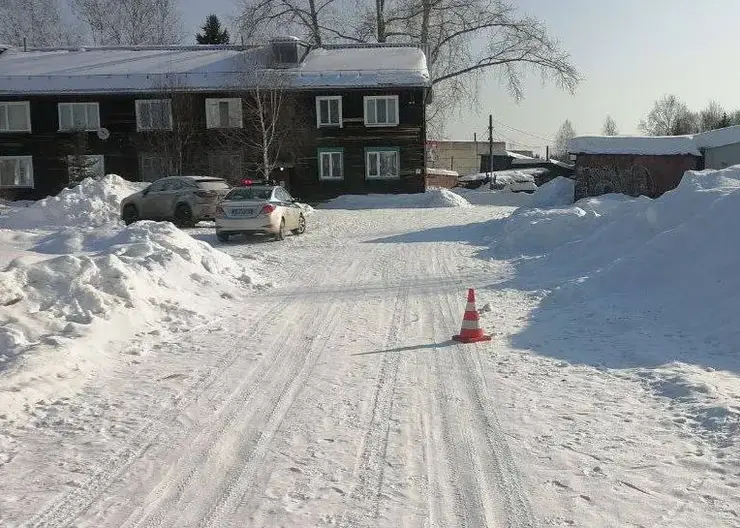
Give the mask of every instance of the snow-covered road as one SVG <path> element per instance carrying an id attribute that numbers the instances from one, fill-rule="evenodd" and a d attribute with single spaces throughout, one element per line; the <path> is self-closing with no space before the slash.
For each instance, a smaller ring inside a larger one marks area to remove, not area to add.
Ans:
<path id="1" fill-rule="evenodd" d="M 210 229 L 193 230 L 191 234 L 244 261 L 256 262 L 277 286 L 225 299 L 221 317 L 195 326 L 177 322 L 137 334 L 134 340 L 110 345 L 133 359 L 91 381 L 75 397 L 39 402 L 30 412 L 31 422 L 8 424 L 0 438 L 11 455 L 1 467 L 0 522 L 1 526 L 75 527 L 303 527 L 326 526 L 371 527 L 694 526 L 702 518 L 708 526 L 736 526 L 740 514 L 732 503 L 740 470 L 714 456 L 700 439 L 683 435 L 664 404 L 639 387 L 638 377 L 564 362 L 512 348 L 511 337 L 523 329 L 541 296 L 505 286 L 515 273 L 508 261 L 486 261 L 476 256 L 491 226 L 483 223 L 512 212 L 506 206 L 415 210 L 321 211 L 310 217 L 308 234 L 284 241 L 218 244 Z M 482 320 L 494 338 L 491 343 L 461 346 L 449 340 L 459 330 L 467 287 L 478 288 L 480 306 L 492 304 Z"/>
<path id="2" fill-rule="evenodd" d="M 80 467 L 67 469 L 77 477 L 59 482 L 60 472 L 33 477 L 44 480 L 43 492 L 22 495 L 9 522 L 27 521 L 30 526 L 291 526 L 420 526 L 533 526 L 535 522 L 526 489 L 499 423 L 481 362 L 489 355 L 487 346 L 453 346 L 449 338 L 459 328 L 466 287 L 488 285 L 506 271 L 471 269 L 461 245 L 454 241 L 455 223 L 470 223 L 472 213 L 400 211 L 395 219 L 376 213 L 325 212 L 311 234 L 281 244 L 231 244 L 223 248 L 237 258 L 257 251 L 275 271 L 280 287 L 238 302 L 221 319 L 196 330 L 156 337 L 141 336 L 142 345 L 158 349 L 127 373 L 118 373 L 102 387 L 90 388 L 83 398 L 89 421 L 72 410 L 60 412 L 94 434 L 71 433 L 53 453 L 28 452 L 18 456 L 36 458 L 38 469 L 47 464 L 69 465 L 73 459 Z M 453 240 L 411 245 L 381 238 L 436 229 Z M 111 434 L 107 445 L 95 445 L 95 431 Z M 481 220 L 490 217 L 490 211 L 478 211 Z M 210 231 L 193 234 L 210 240 Z"/>

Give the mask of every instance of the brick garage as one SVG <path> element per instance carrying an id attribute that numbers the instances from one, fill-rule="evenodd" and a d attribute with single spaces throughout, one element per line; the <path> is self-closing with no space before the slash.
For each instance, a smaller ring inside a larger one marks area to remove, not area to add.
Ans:
<path id="1" fill-rule="evenodd" d="M 701 168 L 701 157 L 690 154 L 651 155 L 635 154 L 577 154 L 575 165 L 576 199 L 613 192 L 623 193 L 634 196 L 644 195 L 652 197 L 656 197 L 678 186 L 685 171 Z"/>

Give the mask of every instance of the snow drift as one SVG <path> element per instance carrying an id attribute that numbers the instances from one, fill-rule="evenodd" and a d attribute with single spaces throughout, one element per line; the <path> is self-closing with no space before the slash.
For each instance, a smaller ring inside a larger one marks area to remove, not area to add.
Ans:
<path id="1" fill-rule="evenodd" d="M 40 390 L 54 391 L 60 381 L 104 366 L 115 359 L 107 351 L 109 341 L 124 340 L 145 325 L 182 325 L 186 327 L 206 320 L 228 299 L 233 299 L 261 282 L 257 273 L 238 263 L 228 255 L 176 228 L 173 224 L 144 221 L 126 227 L 118 220 L 120 199 L 139 188 L 113 174 L 99 180 L 87 179 L 74 189 L 66 189 L 58 196 L 23 205 L 11 204 L 2 222 L 4 239 L 18 245 L 0 248 L 0 262 L 9 262 L 0 273 L 0 392 L 7 389 L 1 403 L 6 409 L 18 408 L 28 401 L 27 391 L 38 397 Z"/>
<path id="2" fill-rule="evenodd" d="M 558 176 L 539 187 L 533 194 L 530 206 L 535 207 L 545 207 L 568 206 L 572 204 L 574 200 L 574 181 L 566 177 Z"/>
<path id="3" fill-rule="evenodd" d="M 740 298 L 740 247 L 728 240 L 740 225 L 740 166 L 717 171 L 688 171 L 677 188 L 656 200 L 610 195 L 580 201 L 568 208 L 520 210 L 498 225 L 491 251 L 492 257 L 524 257 L 517 262 L 517 286 L 548 292 L 524 331 L 514 337 L 514 343 L 523 348 L 533 347 L 547 336 L 546 354 L 599 367 L 634 369 L 641 382 L 658 396 L 671 399 L 679 419 L 711 440 L 726 442 L 740 427 L 740 411 L 729 404 L 737 394 L 736 377 L 727 376 L 728 381 L 713 380 L 711 390 L 705 388 L 706 371 L 720 370 L 737 375 L 740 371 L 740 328 L 735 320 Z"/>
<path id="4" fill-rule="evenodd" d="M 0 228 L 23 229 L 46 226 L 96 226 L 119 220 L 120 214 L 120 203 L 122 199 L 143 189 L 148 184 L 128 181 L 115 174 L 110 174 L 100 179 L 88 178 L 84 180 L 76 187 L 63 189 L 57 196 L 48 197 L 37 202 L 6 203 L 6 214 L 0 216 Z"/>
<path id="5" fill-rule="evenodd" d="M 470 203 L 462 197 L 447 189 L 431 189 L 424 193 L 412 194 L 380 194 L 358 195 L 346 195 L 333 199 L 321 206 L 322 209 L 341 209 L 352 210 L 382 208 L 427 208 L 450 207 L 471 207 Z"/>
<path id="6" fill-rule="evenodd" d="M 3 326 L 0 330 L 0 348 L 5 359 L 27 351 L 29 347 L 58 335 L 78 334 L 84 326 L 92 324 L 98 319 L 108 319 L 118 311 L 132 309 L 131 318 L 148 320 L 157 316 L 157 307 L 167 301 L 180 303 L 184 307 L 192 305 L 192 299 L 217 291 L 227 291 L 236 284 L 251 284 L 256 278 L 229 256 L 214 249 L 206 243 L 195 240 L 169 223 L 142 222 L 101 237 L 93 234 L 81 237 L 79 253 L 59 255 L 45 260 L 27 263 L 24 259 L 15 259 L 0 275 L 0 305 L 5 306 Z"/>

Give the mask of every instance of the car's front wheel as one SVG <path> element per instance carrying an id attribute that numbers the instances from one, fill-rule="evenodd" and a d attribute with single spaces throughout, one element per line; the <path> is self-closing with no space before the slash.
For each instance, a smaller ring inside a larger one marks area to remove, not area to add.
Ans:
<path id="1" fill-rule="evenodd" d="M 138 211 L 136 207 L 132 205 L 127 205 L 122 212 L 122 219 L 126 225 L 130 225 L 133 223 L 137 222 L 140 218 Z"/>
<path id="2" fill-rule="evenodd" d="M 216 234 L 218 241 L 224 243 L 228 242 L 230 237 L 229 233 L 225 232 L 217 232 Z"/>
<path id="3" fill-rule="evenodd" d="M 175 224 L 179 227 L 191 227 L 195 224 L 193 217 L 192 209 L 187 204 L 181 204 L 176 207 L 174 215 Z"/>
<path id="4" fill-rule="evenodd" d="M 305 218 L 303 214 L 299 215 L 298 223 L 298 227 L 292 231 L 293 234 L 298 235 L 305 233 L 306 229 L 306 222 Z"/>

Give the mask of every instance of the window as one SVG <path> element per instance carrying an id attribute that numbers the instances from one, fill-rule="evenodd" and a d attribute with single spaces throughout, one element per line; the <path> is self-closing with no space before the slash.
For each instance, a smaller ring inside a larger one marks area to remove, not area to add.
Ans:
<path id="1" fill-rule="evenodd" d="M 365 126 L 395 126 L 399 124 L 398 107 L 398 96 L 364 96 L 365 118 Z"/>
<path id="2" fill-rule="evenodd" d="M 339 148 L 335 148 L 333 149 L 319 149 L 319 175 L 321 180 L 340 180 L 344 178 L 343 165 L 343 149 Z"/>
<path id="3" fill-rule="evenodd" d="M 104 168 L 104 156 L 100 155 L 68 155 L 67 158 L 69 181 L 80 181 L 88 177 L 101 178 L 105 175 Z"/>
<path id="4" fill-rule="evenodd" d="M 373 148 L 371 149 L 366 149 L 366 175 L 367 179 L 396 179 L 400 177 L 399 158 L 399 148 Z"/>
<path id="5" fill-rule="evenodd" d="M 326 97 L 316 97 L 317 128 L 324 127 L 337 126 L 341 128 L 343 126 L 342 119 L 342 96 L 328 96 Z"/>
<path id="6" fill-rule="evenodd" d="M 172 130 L 172 122 L 171 101 L 168 99 L 150 99 L 146 100 L 135 100 L 136 108 L 137 130 L 140 131 L 166 130 Z"/>
<path id="7" fill-rule="evenodd" d="M 168 167 L 166 160 L 163 156 L 152 154 L 140 154 L 139 161 L 140 177 L 142 181 L 151 182 L 155 181 L 169 174 Z"/>
<path id="8" fill-rule="evenodd" d="M 100 129 L 99 107 L 98 103 L 93 102 L 91 103 L 58 103 L 59 125 L 59 131 L 73 131 L 77 130 L 88 131 L 95 131 Z"/>
<path id="9" fill-rule="evenodd" d="M 229 201 L 256 200 L 270 200 L 272 196 L 272 188 L 256 187 L 246 187 L 244 188 L 237 188 L 231 191 L 225 196 L 224 200 Z"/>
<path id="10" fill-rule="evenodd" d="M 34 188 L 32 156 L 4 156 L 0 158 L 0 188 Z"/>
<path id="11" fill-rule="evenodd" d="M 206 100 L 206 120 L 207 128 L 211 129 L 218 128 L 242 128 L 243 124 L 242 117 L 242 102 L 240 98 L 216 99 L 210 98 Z"/>
<path id="12" fill-rule="evenodd" d="M 239 181 L 243 176 L 243 157 L 241 151 L 217 151 L 208 153 L 209 171 L 209 175 L 213 177 L 222 178 L 235 183 Z"/>
<path id="13" fill-rule="evenodd" d="M 293 201 L 293 199 L 291 195 L 283 188 L 279 187 L 275 189 L 275 195 L 276 199 L 282 202 L 288 203 Z"/>
<path id="14" fill-rule="evenodd" d="M 30 106 L 29 102 L 0 102 L 0 132 L 31 132 L 30 111 Z"/>

